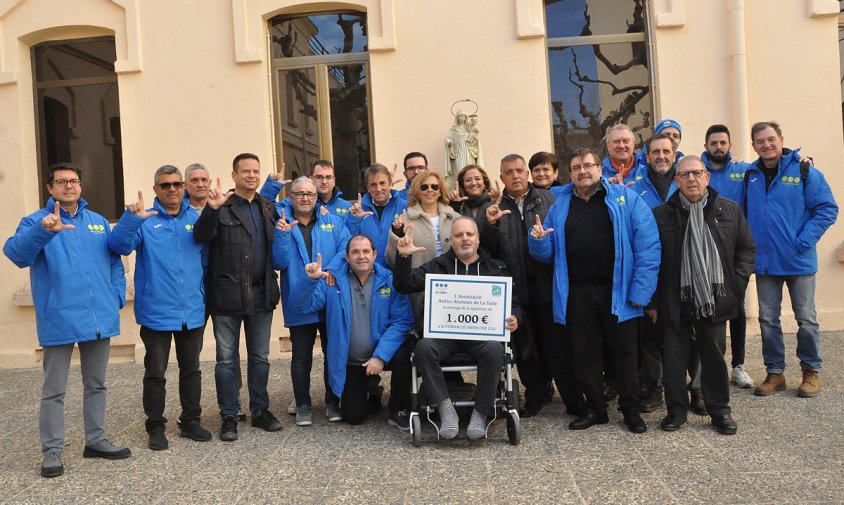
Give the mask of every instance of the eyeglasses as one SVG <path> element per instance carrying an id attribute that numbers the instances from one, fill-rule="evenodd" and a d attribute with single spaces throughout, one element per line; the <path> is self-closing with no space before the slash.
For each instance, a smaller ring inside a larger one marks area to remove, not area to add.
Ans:
<path id="1" fill-rule="evenodd" d="M 295 198 L 300 199 L 312 199 L 316 198 L 316 193 L 308 192 L 293 192 L 292 194 Z"/>
<path id="2" fill-rule="evenodd" d="M 80 179 L 57 179 L 53 180 L 53 184 L 61 187 L 65 187 L 69 185 L 72 187 L 78 187 L 82 184 Z"/>
<path id="3" fill-rule="evenodd" d="M 322 176 L 318 175 L 319 176 L 314 176 L 311 178 L 315 181 L 320 182 L 326 181 L 324 182 L 329 182 L 333 180 L 334 180 L 335 176 L 333 175 L 326 175 Z"/>
<path id="4" fill-rule="evenodd" d="M 406 167 L 404 172 L 412 172 L 419 173 L 424 172 L 428 170 L 428 167 L 424 165 L 419 165 L 415 166 Z"/>
<path id="5" fill-rule="evenodd" d="M 593 169 L 598 165 L 594 163 L 585 163 L 581 165 L 574 165 L 570 167 L 570 172 L 575 173 L 581 171 L 588 171 Z"/>
<path id="6" fill-rule="evenodd" d="M 431 189 L 434 191 L 439 191 L 440 189 L 440 185 L 435 183 L 429 184 L 425 183 L 420 185 L 420 190 L 423 191 L 428 191 L 426 190 Z"/>
<path id="7" fill-rule="evenodd" d="M 684 172 L 678 172 L 676 175 L 678 179 L 691 179 L 692 177 L 696 179 L 700 179 L 704 175 L 705 171 L 703 170 L 691 170 Z"/>
<path id="8" fill-rule="evenodd" d="M 172 189 L 179 190 L 184 186 L 184 183 L 180 181 L 176 181 L 178 182 L 170 182 L 160 183 L 158 184 L 159 188 L 164 189 L 162 190 L 168 191 Z"/>

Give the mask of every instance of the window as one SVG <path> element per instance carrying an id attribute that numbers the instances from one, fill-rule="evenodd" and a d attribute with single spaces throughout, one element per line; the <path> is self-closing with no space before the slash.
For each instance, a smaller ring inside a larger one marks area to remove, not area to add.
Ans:
<path id="1" fill-rule="evenodd" d="M 82 169 L 83 196 L 89 203 L 90 208 L 112 221 L 117 220 L 123 211 L 123 176 L 118 87 L 114 66 L 116 55 L 114 38 L 105 38 L 70 40 L 43 43 L 32 47 L 32 60 L 34 69 L 39 161 L 39 179 L 43 206 L 50 196 L 46 190 L 45 169 L 56 162 L 71 162 Z"/>
<path id="2" fill-rule="evenodd" d="M 338 187 L 348 196 L 364 190 L 363 171 L 371 164 L 372 140 L 367 77 L 369 73 L 365 13 L 343 12 L 305 16 L 280 16 L 269 20 L 274 84 L 277 142 L 285 168 L 285 177 L 291 179 L 304 175 L 310 175 L 314 162 L 320 159 L 328 159 L 334 163 Z"/>
<path id="3" fill-rule="evenodd" d="M 648 53 L 646 41 L 646 20 L 644 0 L 545 0 L 545 13 L 549 68 L 553 137 L 555 153 L 563 159 L 575 148 L 587 147 L 599 152 L 605 151 L 602 139 L 609 127 L 623 122 L 634 130 L 638 146 L 651 134 L 653 123 Z"/>

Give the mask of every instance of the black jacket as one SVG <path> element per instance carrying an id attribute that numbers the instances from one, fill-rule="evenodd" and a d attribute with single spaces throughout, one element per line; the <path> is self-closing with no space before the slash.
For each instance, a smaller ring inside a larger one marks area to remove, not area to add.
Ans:
<path id="1" fill-rule="evenodd" d="M 252 277 L 252 234 L 232 197 L 217 210 L 207 205 L 194 226 L 194 239 L 198 242 L 209 242 L 209 263 L 205 281 L 206 287 L 207 311 L 211 314 L 227 315 L 248 314 L 263 310 L 273 310 L 279 302 L 280 294 L 277 275 L 272 265 L 272 248 L 275 225 L 278 218 L 274 203 L 260 195 L 256 195 L 261 207 L 266 238 L 266 259 L 265 278 L 257 282 Z M 265 290 L 264 303 L 256 305 L 253 295 L 253 288 L 256 284 Z"/>
<path id="2" fill-rule="evenodd" d="M 709 195 L 704 211 L 704 219 L 714 239 L 724 272 L 725 296 L 716 296 L 714 315 L 709 321 L 720 322 L 737 317 L 739 299 L 745 292 L 749 277 L 753 272 L 755 260 L 755 245 L 747 222 L 739 205 L 718 195 L 714 188 L 708 187 Z M 658 317 L 676 324 L 680 321 L 684 307 L 691 308 L 690 304 L 680 303 L 680 276 L 685 232 L 690 213 L 682 208 L 678 191 L 665 203 L 654 209 L 662 247 L 662 257 L 657 290 L 653 301 L 649 307 L 658 309 Z"/>
<path id="3" fill-rule="evenodd" d="M 401 293 L 408 294 L 425 291 L 425 274 L 473 275 L 510 277 L 510 273 L 503 262 L 494 259 L 482 248 L 478 248 L 479 259 L 470 265 L 466 265 L 459 260 L 452 249 L 443 254 L 416 268 L 411 268 L 411 257 L 398 255 L 393 269 L 393 282 L 395 289 Z M 513 290 L 511 302 L 511 314 L 516 317 L 520 327 L 524 323 L 518 297 L 518 290 L 513 278 Z"/>

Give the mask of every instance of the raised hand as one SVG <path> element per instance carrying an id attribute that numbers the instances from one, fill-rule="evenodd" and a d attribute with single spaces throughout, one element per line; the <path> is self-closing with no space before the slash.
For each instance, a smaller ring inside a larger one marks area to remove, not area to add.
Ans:
<path id="1" fill-rule="evenodd" d="M 500 189 L 500 186 L 498 181 L 496 179 L 495 184 L 495 189 L 489 188 L 488 193 L 490 199 L 493 200 L 499 199 L 502 193 Z"/>
<path id="2" fill-rule="evenodd" d="M 468 200 L 468 196 L 460 196 L 459 183 L 456 179 L 454 183 L 454 188 L 450 200 L 453 202 L 457 202 L 464 201 Z"/>
<path id="3" fill-rule="evenodd" d="M 216 188 L 209 189 L 209 194 L 208 198 L 207 203 L 212 209 L 217 209 L 227 202 L 233 193 L 224 194 L 222 190 L 222 186 L 220 178 L 218 176 L 216 183 Z"/>
<path id="4" fill-rule="evenodd" d="M 328 272 L 322 271 L 322 261 L 321 254 L 317 253 L 317 261 L 305 265 L 305 270 L 307 275 L 313 280 L 317 280 L 321 278 L 329 276 Z"/>
<path id="5" fill-rule="evenodd" d="M 283 179 L 284 175 L 283 173 L 270 173 L 270 178 L 275 181 L 280 182 L 282 186 L 284 186 L 292 182 L 292 180 L 289 180 Z"/>
<path id="6" fill-rule="evenodd" d="M 320 214 L 323 215 L 327 215 L 331 213 L 329 209 L 324 205 L 320 205 Z"/>
<path id="7" fill-rule="evenodd" d="M 398 165 L 397 163 L 394 163 L 394 166 L 391 172 L 391 179 L 393 184 L 400 182 L 404 179 L 403 178 L 399 176 Z"/>
<path id="8" fill-rule="evenodd" d="M 47 230 L 56 233 L 64 230 L 75 229 L 75 225 L 64 224 L 61 220 L 60 213 L 60 203 L 56 202 L 54 214 L 47 214 L 41 221 L 42 226 Z"/>
<path id="9" fill-rule="evenodd" d="M 407 220 L 407 213 L 406 208 L 399 217 L 391 224 L 394 229 L 394 233 L 400 236 L 403 232 L 405 224 Z"/>
<path id="10" fill-rule="evenodd" d="M 497 224 L 501 217 L 511 214 L 511 210 L 506 210 L 502 211 L 500 208 L 500 204 L 504 193 L 499 193 L 496 200 L 494 204 L 487 207 L 486 212 L 486 219 L 488 224 L 493 225 Z M 496 184 L 497 187 L 497 181 Z"/>
<path id="11" fill-rule="evenodd" d="M 535 225 L 531 229 L 530 233 L 533 238 L 537 239 L 541 239 L 545 237 L 554 231 L 554 228 L 545 229 L 538 214 L 535 217 Z"/>
<path id="12" fill-rule="evenodd" d="M 406 229 L 405 236 L 398 241 L 397 248 L 398 253 L 404 256 L 409 256 L 416 252 L 426 251 L 426 247 L 421 247 L 413 245 L 413 225 L 409 224 Z"/>
<path id="13" fill-rule="evenodd" d="M 283 232 L 289 232 L 298 224 L 298 220 L 294 220 L 292 223 L 287 223 L 284 209 L 281 210 L 280 218 L 276 224 L 276 229 Z"/>
<path id="14" fill-rule="evenodd" d="M 362 208 L 362 198 L 360 193 L 358 193 L 358 198 L 356 202 L 352 206 L 349 211 L 349 213 L 356 217 L 362 218 L 373 215 L 374 213 L 370 211 L 364 211 Z"/>
<path id="15" fill-rule="evenodd" d="M 147 218 L 158 214 L 158 211 L 153 210 L 151 211 L 147 211 L 144 202 L 142 191 L 138 191 L 138 201 L 135 203 L 127 207 L 129 211 L 143 219 L 147 219 Z"/>
<path id="16" fill-rule="evenodd" d="M 613 184 L 623 184 L 623 178 L 621 174 L 617 172 L 617 174 L 609 178 L 608 179 L 608 183 Z"/>

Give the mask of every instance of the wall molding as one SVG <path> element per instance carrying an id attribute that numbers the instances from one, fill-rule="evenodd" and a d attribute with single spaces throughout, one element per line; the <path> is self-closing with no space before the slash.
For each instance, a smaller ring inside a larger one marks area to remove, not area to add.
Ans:
<path id="1" fill-rule="evenodd" d="M 544 7 L 542 0 L 515 0 L 514 4 L 516 17 L 516 30 L 518 39 L 527 39 L 540 38 L 545 36 L 546 32 L 543 13 Z"/>
<path id="2" fill-rule="evenodd" d="M 810 19 L 811 18 L 820 18 L 834 16 L 838 16 L 840 12 L 839 3 L 837 0 L 807 0 L 807 6 Z"/>
<path id="3" fill-rule="evenodd" d="M 654 16 L 656 28 L 672 28 L 681 27 L 686 24 L 685 5 L 685 0 L 668 0 L 667 8 L 659 8 L 654 5 Z"/>

